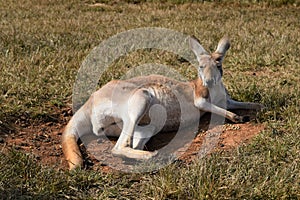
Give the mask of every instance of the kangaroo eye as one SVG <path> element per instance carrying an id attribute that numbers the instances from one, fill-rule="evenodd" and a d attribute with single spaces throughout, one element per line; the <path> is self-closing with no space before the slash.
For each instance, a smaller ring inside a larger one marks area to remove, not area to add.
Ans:
<path id="1" fill-rule="evenodd" d="M 215 59 L 217 62 L 221 62 L 222 58 L 223 57 L 218 57 Z"/>
<path id="2" fill-rule="evenodd" d="M 199 66 L 200 69 L 206 68 L 203 66 Z"/>

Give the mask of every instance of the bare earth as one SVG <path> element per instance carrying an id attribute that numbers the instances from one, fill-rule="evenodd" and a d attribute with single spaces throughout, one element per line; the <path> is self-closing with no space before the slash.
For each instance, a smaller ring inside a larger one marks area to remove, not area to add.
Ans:
<path id="1" fill-rule="evenodd" d="M 0 137 L 3 139 L 0 145 L 2 151 L 12 148 L 26 153 L 30 153 L 36 156 L 39 161 L 44 165 L 53 166 L 59 169 L 67 169 L 67 163 L 64 159 L 60 143 L 62 134 L 64 127 L 70 118 L 72 111 L 64 108 L 58 118 L 58 122 L 38 123 L 29 125 L 19 128 L 15 133 L 7 134 L 0 133 Z M 264 125 L 251 122 L 240 124 L 233 124 L 226 121 L 224 125 L 218 125 L 212 128 L 208 127 L 210 118 L 210 114 L 206 114 L 201 120 L 199 130 L 194 139 L 186 142 L 179 140 L 182 144 L 177 146 L 181 147 L 174 150 L 179 160 L 186 163 L 190 162 L 198 156 L 203 156 L 214 151 L 227 151 L 240 145 L 248 143 L 252 138 L 260 133 L 264 129 Z M 85 161 L 85 168 L 106 171 L 111 171 L 111 167 L 118 169 L 118 165 L 127 165 L 122 158 L 112 156 L 110 151 L 117 138 L 98 138 L 92 137 L 86 145 L 80 144 Z M 146 150 L 159 150 L 165 146 L 175 137 L 176 133 L 163 133 L 157 135 L 146 144 Z M 241 111 L 237 112 L 249 116 L 253 120 L 255 117 L 255 112 L 251 111 Z M 213 133 L 219 133 L 217 136 Z M 87 146 L 88 151 L 85 150 Z"/>

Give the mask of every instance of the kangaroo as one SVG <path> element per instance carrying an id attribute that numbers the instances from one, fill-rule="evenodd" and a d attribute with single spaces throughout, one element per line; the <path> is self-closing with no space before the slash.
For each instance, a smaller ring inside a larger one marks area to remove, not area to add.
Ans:
<path id="1" fill-rule="evenodd" d="M 183 120 L 187 127 L 188 125 L 197 121 L 206 112 L 210 112 L 224 117 L 236 123 L 245 122 L 249 120 L 247 117 L 238 115 L 226 109 L 260 109 L 264 106 L 258 103 L 244 102 L 239 102 L 231 99 L 222 82 L 223 71 L 222 67 L 222 63 L 226 53 L 230 46 L 230 42 L 227 37 L 223 37 L 219 42 L 216 51 L 210 54 L 202 47 L 198 39 L 190 36 L 189 40 L 191 49 L 196 56 L 198 63 L 198 79 L 188 82 L 183 82 L 159 75 L 142 76 L 126 80 L 115 80 L 111 81 L 95 92 L 91 96 L 87 101 L 74 115 L 66 126 L 62 136 L 62 148 L 70 170 L 82 166 L 83 160 L 78 146 L 77 141 L 81 136 L 93 133 L 97 135 L 104 134 L 111 136 L 120 136 L 112 150 L 113 155 L 136 159 L 141 159 L 145 160 L 153 157 L 158 153 L 143 150 L 145 145 L 153 135 L 160 131 L 173 131 Z M 183 104 L 193 110 L 201 111 L 198 116 L 192 114 L 185 117 L 182 121 L 181 110 L 182 103 Z M 120 126 L 122 130 L 118 132 L 113 131 L 115 126 Z M 159 105 L 165 108 L 165 113 L 158 107 L 154 105 Z M 158 113 L 153 117 L 151 113 Z M 180 100 L 177 99 L 179 94 Z"/>

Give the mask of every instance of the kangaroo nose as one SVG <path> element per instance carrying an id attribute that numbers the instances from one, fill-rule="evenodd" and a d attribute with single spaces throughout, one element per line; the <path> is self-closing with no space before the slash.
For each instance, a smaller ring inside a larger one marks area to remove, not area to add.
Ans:
<path id="1" fill-rule="evenodd" d="M 211 80 L 207 80 L 206 83 L 208 87 L 209 87 L 213 86 L 214 82 L 214 80 L 210 79 Z"/>

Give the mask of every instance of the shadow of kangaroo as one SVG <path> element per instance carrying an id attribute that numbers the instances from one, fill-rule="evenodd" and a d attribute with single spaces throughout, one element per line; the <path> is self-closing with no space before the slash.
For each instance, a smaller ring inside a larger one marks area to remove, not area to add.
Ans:
<path id="1" fill-rule="evenodd" d="M 197 58 L 198 64 L 198 79 L 188 82 L 182 82 L 158 75 L 153 75 L 133 78 L 126 80 L 112 80 L 90 96 L 87 102 L 76 112 L 67 125 L 62 136 L 62 148 L 70 169 L 82 166 L 83 160 L 77 142 L 80 137 L 92 133 L 96 135 L 106 134 L 108 136 L 119 136 L 117 141 L 112 150 L 113 155 L 136 159 L 148 160 L 157 154 L 157 151 L 147 151 L 143 150 L 145 145 L 153 135 L 160 131 L 170 132 L 176 130 L 181 122 L 188 126 L 196 121 L 206 112 L 213 113 L 224 117 L 236 123 L 249 121 L 247 117 L 238 115 L 226 109 L 254 109 L 258 110 L 263 108 L 262 104 L 247 102 L 239 102 L 231 99 L 222 82 L 222 77 L 223 73 L 222 64 L 224 58 L 227 51 L 230 47 L 230 42 L 227 37 L 223 37 L 219 42 L 216 51 L 210 54 L 203 48 L 195 37 L 190 37 L 189 40 L 191 49 Z M 181 112 L 182 104 L 192 111 L 182 119 Z M 114 131 L 116 127 L 122 127 L 122 131 Z"/>

